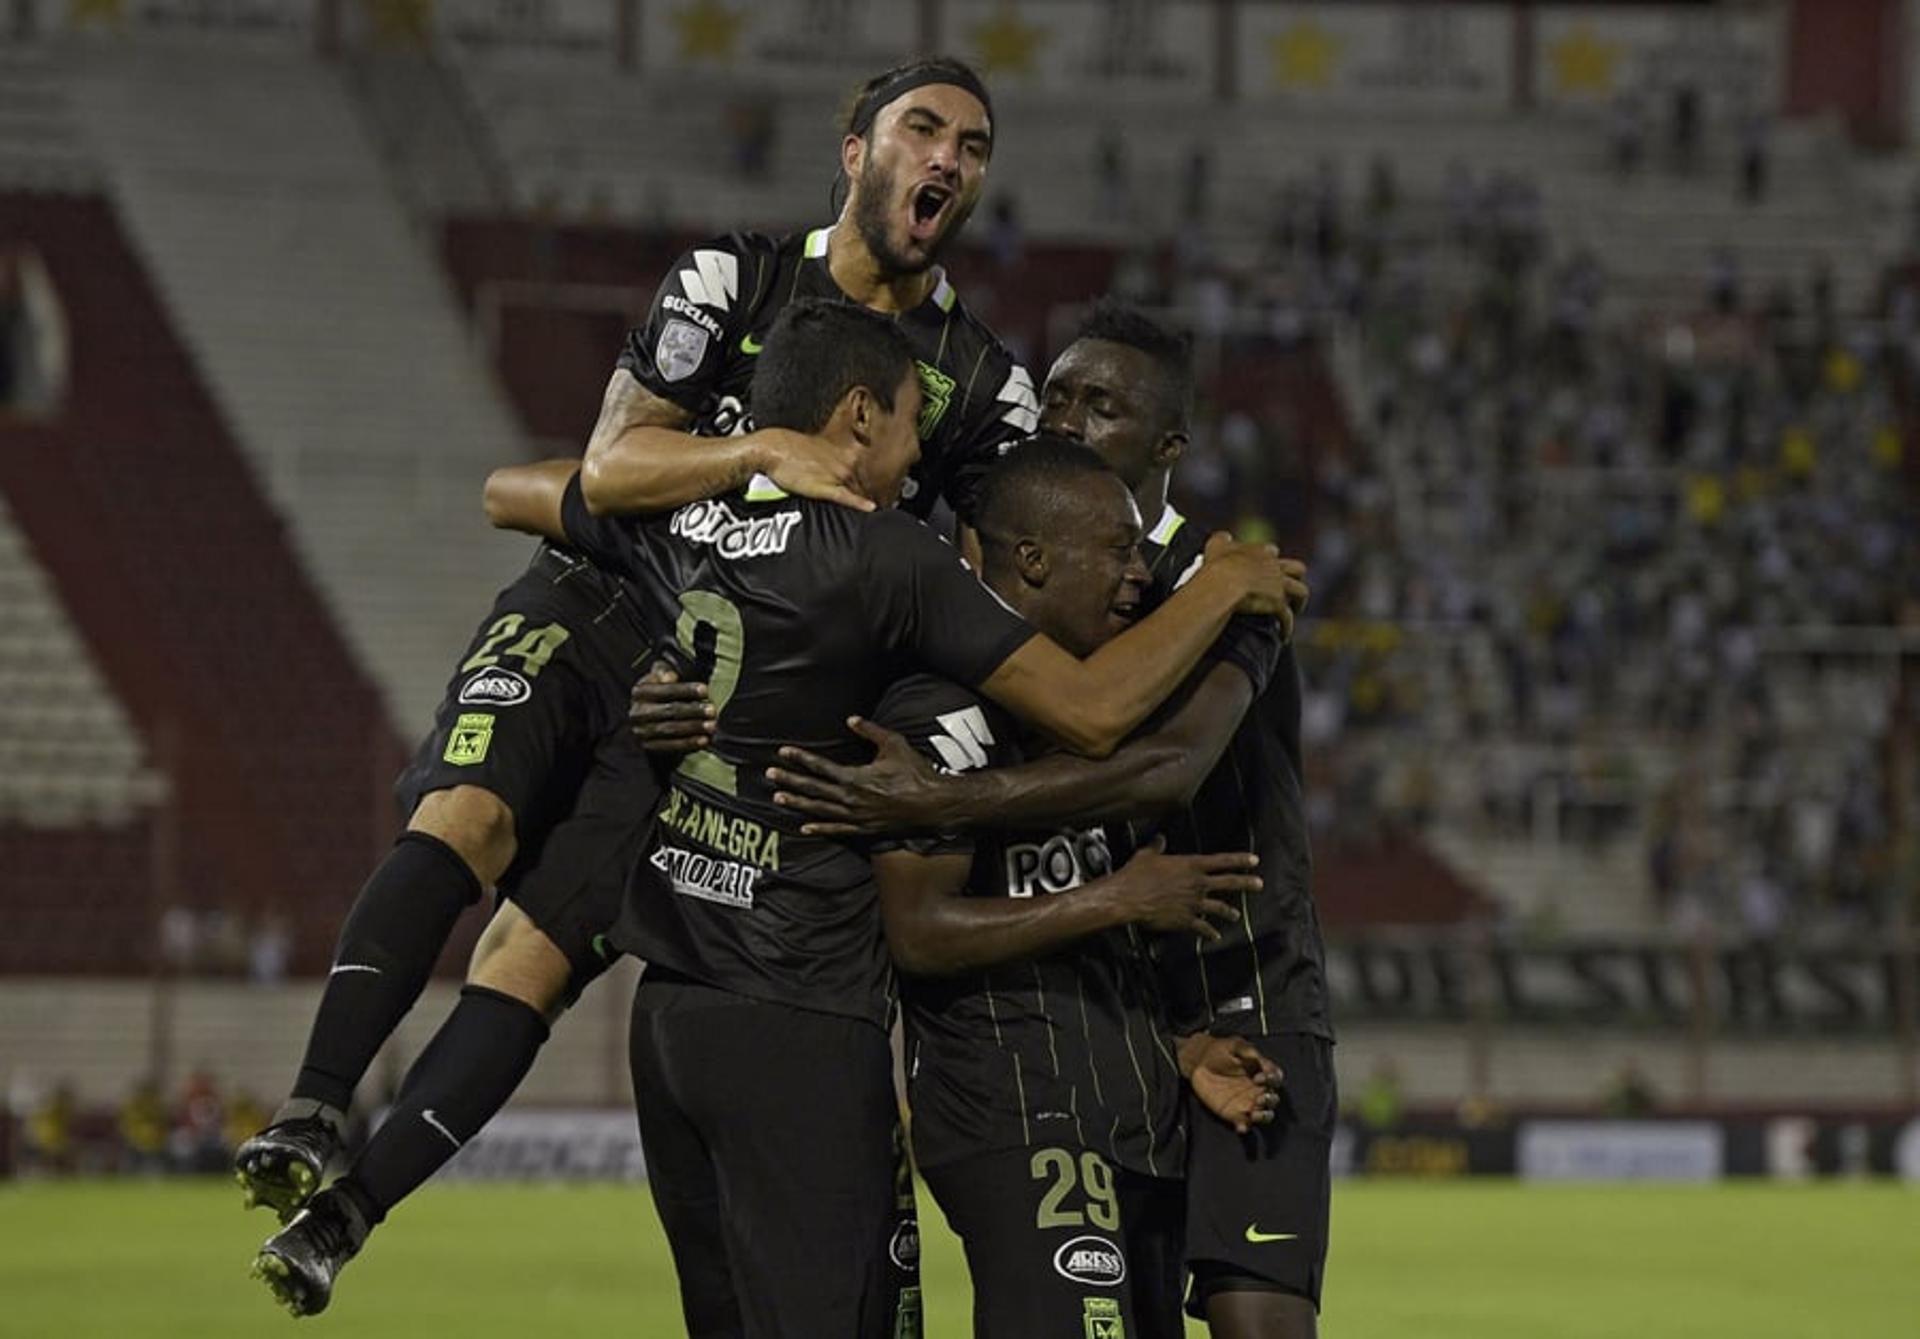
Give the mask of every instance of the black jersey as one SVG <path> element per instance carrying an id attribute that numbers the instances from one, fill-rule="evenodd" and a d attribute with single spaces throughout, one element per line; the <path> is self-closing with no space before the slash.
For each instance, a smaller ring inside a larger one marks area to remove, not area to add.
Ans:
<path id="1" fill-rule="evenodd" d="M 1117 1164 L 1151 1175 L 1178 1176 L 1185 1158 L 1181 1113 L 1182 1086 L 1148 942 L 1133 926 L 1093 934 L 1046 956 L 946 977 L 902 977 L 915 1155 L 921 1166 L 933 1166 L 1000 1149 L 1068 1144 L 1093 1149 Z M 920 852 L 972 852 L 966 896 L 996 898 L 1063 895 L 1112 871 L 1133 854 L 1125 823 L 1043 831 L 986 830 L 906 843 Z M 890 688 L 875 719 L 910 738 L 935 764 L 954 771 L 1021 762 L 1020 731 L 1013 719 L 952 682 L 920 674 Z"/>
<path id="2" fill-rule="evenodd" d="M 890 975 L 866 850 L 848 843 L 800 835 L 797 815 L 773 805 L 765 773 L 782 745 L 795 744 L 847 763 L 864 759 L 868 748 L 845 729 L 850 714 L 870 715 L 891 682 L 924 667 L 976 686 L 1034 634 L 1031 628 L 974 578 L 955 550 L 922 522 L 895 509 L 870 513 L 791 497 L 761 478 L 750 489 L 650 517 L 619 520 L 591 516 L 574 480 L 562 507 L 568 536 L 594 561 L 634 578 L 652 602 L 648 624 L 668 630 L 689 675 L 706 681 L 717 713 L 713 747 L 682 760 L 668 785 L 611 941 L 616 947 L 709 984 L 751 997 L 885 1022 L 891 1007 Z"/>
<path id="3" fill-rule="evenodd" d="M 1305 809 L 1300 735 L 1302 688 L 1298 663 L 1273 620 L 1234 619 L 1211 654 L 1240 666 L 1253 684 L 1254 699 L 1218 764 L 1203 782 L 1191 805 L 1164 823 L 1169 850 L 1178 853 L 1250 851 L 1258 855 L 1262 891 L 1238 896 L 1239 923 L 1222 926 L 1218 942 L 1169 937 L 1161 943 L 1161 962 L 1173 1017 L 1181 1026 L 1252 1035 L 1300 1031 L 1331 1038 L 1323 944 L 1310 889 L 1311 862 Z M 1170 506 L 1141 547 L 1153 577 L 1143 613 L 1163 602 L 1201 562 L 1205 539 Z"/>
<path id="4" fill-rule="evenodd" d="M 828 271 L 826 227 L 777 239 L 759 233 L 735 233 L 700 243 L 668 269 L 644 323 L 631 331 L 618 363 L 650 390 L 692 413 L 689 432 L 719 437 L 751 430 L 749 389 L 759 345 L 780 313 L 795 298 L 846 298 Z M 924 518 L 941 496 L 963 517 L 969 516 L 979 480 L 1007 445 L 1034 432 L 1038 404 L 1030 377 L 986 326 L 969 314 L 943 272 L 926 301 L 898 319 L 915 355 L 924 398 L 918 425 L 922 454 L 902 492 L 902 507 Z"/>

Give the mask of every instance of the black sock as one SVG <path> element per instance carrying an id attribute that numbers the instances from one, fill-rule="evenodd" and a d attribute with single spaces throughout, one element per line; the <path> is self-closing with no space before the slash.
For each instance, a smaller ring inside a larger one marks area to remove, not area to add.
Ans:
<path id="1" fill-rule="evenodd" d="M 311 1099 L 344 1112 L 374 1056 L 418 997 L 462 910 L 480 896 L 481 888 L 472 870 L 452 848 L 428 833 L 404 833 L 361 890 L 342 929 L 334 961 L 292 1093 L 294 1100 Z"/>
<path id="2" fill-rule="evenodd" d="M 504 1106 L 532 1065 L 550 1030 L 539 1012 L 516 998 L 471 984 L 463 989 L 459 1003 L 407 1074 L 395 1104 L 341 1182 L 358 1191 L 361 1203 L 371 1209 L 370 1221 L 378 1223 L 391 1208 L 439 1169 Z"/>

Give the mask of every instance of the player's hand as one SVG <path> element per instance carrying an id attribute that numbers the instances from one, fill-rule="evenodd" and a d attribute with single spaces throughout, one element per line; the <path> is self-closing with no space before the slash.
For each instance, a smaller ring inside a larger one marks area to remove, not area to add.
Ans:
<path id="1" fill-rule="evenodd" d="M 647 752 L 657 754 L 685 754 L 712 746 L 716 712 L 708 697 L 707 684 L 699 682 L 680 682 L 677 674 L 665 662 L 655 662 L 648 674 L 632 686 L 628 721 L 632 738 Z"/>
<path id="2" fill-rule="evenodd" d="M 1158 838 L 1137 852 L 1122 869 L 1109 877 L 1112 895 L 1120 899 L 1132 922 L 1163 932 L 1190 932 L 1210 941 L 1221 938 L 1215 921 L 1230 923 L 1239 921 L 1239 912 L 1219 899 L 1237 893 L 1258 891 L 1262 881 L 1252 873 L 1258 858 L 1249 853 L 1220 853 L 1200 855 L 1166 855 L 1164 838 Z"/>
<path id="3" fill-rule="evenodd" d="M 865 765 L 844 766 L 797 746 L 782 747 L 778 754 L 787 767 L 767 769 L 766 777 L 776 788 L 773 802 L 808 817 L 800 831 L 813 836 L 863 835 L 937 827 L 940 822 L 941 775 L 904 736 L 857 716 L 848 718 L 849 729 L 876 747 L 875 757 Z"/>
<path id="4" fill-rule="evenodd" d="M 762 471 L 787 492 L 802 497 L 844 505 L 862 511 L 875 511 L 876 503 L 862 492 L 856 471 L 864 449 L 856 443 L 839 444 L 815 435 L 768 427 L 752 434 L 762 459 Z"/>
<path id="5" fill-rule="evenodd" d="M 1245 1039 L 1200 1034 L 1179 1040 L 1179 1066 L 1186 1073 L 1195 1095 L 1207 1109 L 1241 1135 L 1275 1120 L 1283 1077 L 1280 1067 Z"/>
<path id="6" fill-rule="evenodd" d="M 1280 620 L 1284 638 L 1291 640 L 1296 613 L 1304 609 L 1310 596 L 1304 561 L 1280 557 L 1274 545 L 1238 542 L 1222 531 L 1209 538 L 1205 551 L 1206 567 L 1223 567 L 1238 584 L 1242 594 L 1237 608 L 1239 613 L 1271 616 Z"/>

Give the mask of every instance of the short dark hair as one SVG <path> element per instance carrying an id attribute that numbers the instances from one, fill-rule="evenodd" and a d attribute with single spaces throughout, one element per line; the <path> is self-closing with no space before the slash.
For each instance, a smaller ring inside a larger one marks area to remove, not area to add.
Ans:
<path id="1" fill-rule="evenodd" d="M 1136 349 L 1150 356 L 1161 376 L 1160 395 L 1171 425 L 1185 429 L 1192 411 L 1194 391 L 1190 338 L 1184 333 L 1171 329 L 1136 308 L 1110 298 L 1102 298 L 1089 309 L 1076 332 L 1075 339 L 1105 341 Z"/>
<path id="2" fill-rule="evenodd" d="M 886 316 L 846 301 L 813 298 L 789 302 L 764 339 L 751 382 L 750 405 L 756 425 L 810 433 L 822 430 L 846 393 L 856 386 L 865 386 L 884 410 L 893 410 L 895 393 L 915 367 L 911 347 L 896 323 Z"/>
<path id="3" fill-rule="evenodd" d="M 1097 452 L 1081 443 L 1054 433 L 1041 432 L 1015 445 L 983 477 L 972 516 L 985 555 L 1005 548 L 1022 537 L 1052 532 L 1062 516 L 1084 508 L 1087 480 L 1100 476 L 1120 477 Z"/>
<path id="4" fill-rule="evenodd" d="M 868 137 L 879 109 L 912 88 L 935 83 L 951 84 L 970 92 L 981 101 L 991 124 L 993 113 L 992 103 L 983 80 L 968 63 L 952 56 L 929 56 L 905 62 L 875 76 L 854 90 L 844 107 L 840 122 L 843 133 Z"/>

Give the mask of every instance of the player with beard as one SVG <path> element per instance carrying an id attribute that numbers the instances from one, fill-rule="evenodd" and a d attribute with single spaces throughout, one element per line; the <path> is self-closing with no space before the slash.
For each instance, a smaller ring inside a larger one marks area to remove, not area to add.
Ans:
<path id="1" fill-rule="evenodd" d="M 1085 752 L 1106 753 L 1181 681 L 1236 608 L 1286 619 L 1303 591 L 1296 569 L 1263 546 L 1211 546 L 1207 569 L 1149 619 L 1081 659 L 1034 631 L 976 581 L 951 547 L 911 516 L 797 499 L 763 479 L 731 495 L 634 522 L 594 517 L 583 501 L 571 462 L 498 471 L 489 484 L 489 508 L 500 522 L 567 540 L 647 594 L 649 626 L 672 627 L 677 657 L 711 676 L 712 738 L 680 762 L 637 865 L 611 942 L 649 964 L 635 1001 L 631 1040 L 636 1099 L 654 1194 L 674 1253 L 690 1333 L 856 1335 L 914 1333 L 909 1183 L 896 1178 L 899 1143 L 886 1030 L 893 1000 L 870 864 L 861 846 L 802 836 L 764 778 L 782 739 L 849 755 L 858 745 L 840 734 L 849 712 L 872 712 L 889 684 L 923 666 L 964 684 Z M 768 334 L 751 389 L 768 423 L 851 443 L 861 493 L 890 505 L 919 454 L 920 385 L 909 343 L 897 324 L 853 304 L 807 300 L 790 305 Z"/>
<path id="2" fill-rule="evenodd" d="M 918 428 L 923 453 L 901 497 L 904 508 L 924 518 L 941 497 L 964 519 L 981 474 L 1007 443 L 1032 431 L 1037 405 L 1030 378 L 986 327 L 970 315 L 936 261 L 978 204 L 995 141 L 990 97 L 976 74 L 960 61 L 937 57 L 904 65 L 866 82 L 847 112 L 839 160 L 849 193 L 835 225 L 780 238 L 736 232 L 697 244 L 668 269 L 645 322 L 631 333 L 608 386 L 582 472 L 582 496 L 596 514 L 654 512 L 737 489 L 764 473 L 799 494 L 871 508 L 854 483 L 855 455 L 830 449 L 805 435 L 753 425 L 749 388 L 766 333 L 788 302 L 807 297 L 850 300 L 896 319 L 913 350 L 923 396 Z M 729 438 L 688 449 L 688 433 Z"/>
<path id="3" fill-rule="evenodd" d="M 926 766 L 907 741 L 869 721 L 855 727 L 880 749 L 873 764 L 853 769 L 801 751 L 785 751 L 776 800 L 816 819 L 806 830 L 844 835 L 906 829 L 1084 822 L 1120 814 L 1159 822 L 1174 852 L 1257 852 L 1264 885 L 1261 893 L 1229 899 L 1241 915 L 1214 940 L 1168 938 L 1161 947 L 1162 972 L 1176 1026 L 1245 1038 L 1284 1069 L 1285 1082 L 1274 1122 L 1246 1136 L 1194 1113 L 1191 1124 L 1187 1258 L 1193 1281 L 1188 1306 L 1221 1339 L 1314 1335 L 1327 1247 L 1331 1141 L 1337 1106 L 1322 942 L 1309 890 L 1310 864 L 1302 790 L 1299 671 L 1289 644 L 1269 635 L 1264 653 L 1211 657 L 1149 729 L 1103 762 L 1058 755 L 1023 766 L 943 776 Z M 1095 448 L 1133 489 L 1147 528 L 1151 607 L 1200 567 L 1202 544 L 1167 498 L 1170 474 L 1187 443 L 1191 374 L 1185 342 L 1134 311 L 1099 306 L 1051 369 L 1043 393 L 1043 427 Z M 636 711 L 662 711 L 672 688 L 642 685 Z M 1239 644 L 1256 647 L 1264 630 L 1252 628 Z"/>
<path id="4" fill-rule="evenodd" d="M 510 891 L 487 928 L 460 1003 L 408 1073 L 396 1112 L 359 1156 L 340 1194 L 269 1242 L 256 1263 L 276 1295 L 299 1314 L 325 1307 L 335 1271 L 390 1209 L 426 1180 L 503 1105 L 533 1063 L 554 1013 L 604 966 L 594 949 L 613 907 L 602 872 L 617 867 L 653 794 L 651 779 L 633 765 L 616 725 L 643 641 L 630 627 L 619 584 L 551 542 L 483 624 L 401 789 L 417 807 L 408 833 L 369 881 L 350 913 L 293 1093 L 270 1127 L 243 1144 L 235 1164 L 249 1203 L 267 1203 L 289 1221 L 303 1209 L 339 1148 L 349 1100 L 374 1056 L 417 997 L 461 910 L 496 881 Z M 795 297 L 845 297 L 893 317 L 913 348 L 921 390 L 921 462 L 906 486 L 910 507 L 923 516 L 941 495 L 963 515 L 980 470 L 1034 423 L 1032 383 L 987 329 L 968 314 L 935 262 L 977 203 L 994 142 L 990 100 L 979 78 L 961 62 L 935 58 L 903 65 L 865 83 L 847 115 L 840 165 L 851 186 L 839 225 L 779 240 L 742 232 L 691 248 L 662 280 L 646 322 L 631 334 L 612 377 L 586 455 L 582 491 L 595 512 L 659 510 L 724 492 L 762 475 L 795 495 L 872 508 L 857 479 L 858 451 L 816 434 L 775 427 L 752 432 L 748 410 L 752 372 L 767 330 Z M 545 835 L 572 803 L 575 817 L 552 844 Z"/>

